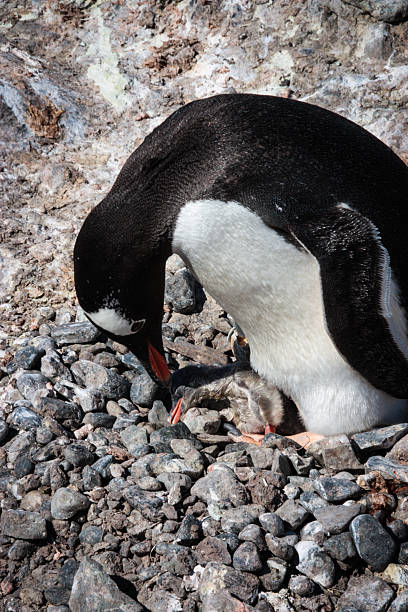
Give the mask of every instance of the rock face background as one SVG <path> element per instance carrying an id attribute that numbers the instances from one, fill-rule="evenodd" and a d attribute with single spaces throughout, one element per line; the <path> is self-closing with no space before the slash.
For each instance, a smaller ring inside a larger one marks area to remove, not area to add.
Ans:
<path id="1" fill-rule="evenodd" d="M 335 110 L 371 130 L 406 160 L 408 156 L 408 23 L 408 2 L 404 0 L 279 0 L 271 1 L 227 0 L 137 1 L 47 0 L 9 0 L 0 5 L 0 188 L 1 192 L 0 309 L 3 338 L 30 328 L 35 329 L 44 319 L 43 306 L 70 306 L 74 302 L 71 255 L 74 238 L 87 212 L 103 198 L 128 155 L 157 124 L 184 103 L 200 97 L 235 91 L 291 96 Z"/>

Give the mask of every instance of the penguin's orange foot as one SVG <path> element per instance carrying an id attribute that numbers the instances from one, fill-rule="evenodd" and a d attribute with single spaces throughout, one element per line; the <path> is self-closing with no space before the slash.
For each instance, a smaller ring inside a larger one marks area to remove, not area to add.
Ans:
<path id="1" fill-rule="evenodd" d="M 325 438 L 323 435 L 305 431 L 300 433 L 289 436 L 285 436 L 294 441 L 302 447 L 307 449 L 315 442 Z"/>

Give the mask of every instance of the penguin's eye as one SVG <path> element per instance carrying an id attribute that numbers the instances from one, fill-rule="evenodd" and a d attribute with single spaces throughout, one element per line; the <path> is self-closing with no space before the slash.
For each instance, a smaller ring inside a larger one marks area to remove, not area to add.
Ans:
<path id="1" fill-rule="evenodd" d="M 144 325 L 146 321 L 146 319 L 140 319 L 142 320 L 134 321 L 132 322 L 131 327 L 131 333 L 137 333 Z"/>

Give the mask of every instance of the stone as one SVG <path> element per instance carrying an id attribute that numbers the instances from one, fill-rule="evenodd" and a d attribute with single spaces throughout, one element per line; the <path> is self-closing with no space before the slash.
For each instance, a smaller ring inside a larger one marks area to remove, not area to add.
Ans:
<path id="1" fill-rule="evenodd" d="M 356 7 L 366 13 L 369 13 L 374 19 L 391 23 L 399 23 L 408 19 L 408 4 L 406 0 L 343 0 L 343 1 Z"/>
<path id="2" fill-rule="evenodd" d="M 299 502 L 309 513 L 314 514 L 315 509 L 327 507 L 329 503 L 319 495 L 311 491 L 303 491 L 300 495 Z"/>
<path id="3" fill-rule="evenodd" d="M 33 552 L 35 548 L 34 544 L 29 541 L 20 540 L 16 540 L 10 547 L 7 554 L 8 558 L 14 560 L 21 560 L 25 558 L 30 556 Z"/>
<path id="4" fill-rule="evenodd" d="M 14 372 L 19 368 L 26 370 L 36 370 L 40 368 L 41 362 L 41 358 L 45 353 L 44 349 L 32 346 L 29 345 L 17 351 L 15 355 L 13 360 L 8 364 L 7 369 L 8 373 L 10 374 Z"/>
<path id="5" fill-rule="evenodd" d="M 359 556 L 376 571 L 382 571 L 395 558 L 397 551 L 397 547 L 395 542 L 392 537 L 384 528 L 376 518 L 370 515 L 360 515 L 353 519 L 350 525 L 350 531 Z"/>
<path id="6" fill-rule="evenodd" d="M 158 427 L 163 427 L 168 426 L 169 414 L 165 406 L 161 400 L 157 400 L 153 402 L 153 405 L 148 414 L 148 421 L 154 425 Z"/>
<path id="7" fill-rule="evenodd" d="M 34 465 L 29 458 L 21 454 L 16 460 L 14 464 L 14 472 L 15 476 L 19 479 L 27 475 L 32 473 L 34 469 Z"/>
<path id="8" fill-rule="evenodd" d="M 408 483 L 408 466 L 393 460 L 380 456 L 372 456 L 367 461 L 365 465 L 370 470 L 378 471 L 385 479 L 398 480 L 405 483 Z"/>
<path id="9" fill-rule="evenodd" d="M 250 524 L 246 526 L 239 532 L 238 537 L 240 541 L 245 541 L 252 542 L 256 545 L 258 549 L 262 551 L 266 549 L 266 546 L 264 536 L 262 530 L 258 525 L 254 524 Z"/>
<path id="10" fill-rule="evenodd" d="M 307 540 L 312 541 L 321 546 L 326 538 L 327 532 L 323 528 L 320 522 L 316 521 L 312 521 L 305 524 L 303 528 L 301 529 L 300 534 L 302 540 Z"/>
<path id="11" fill-rule="evenodd" d="M 93 463 L 95 458 L 94 454 L 89 450 L 85 444 L 78 442 L 68 445 L 64 450 L 64 455 L 65 459 L 71 463 L 75 467 L 84 467 L 85 465 L 89 465 Z"/>
<path id="12" fill-rule="evenodd" d="M 408 435 L 405 436 L 399 440 L 387 454 L 385 458 L 397 461 L 405 465 L 408 465 Z"/>
<path id="13" fill-rule="evenodd" d="M 100 474 L 93 468 L 88 465 L 86 465 L 82 471 L 83 487 L 85 491 L 91 491 L 96 487 L 100 487 L 102 483 L 102 478 Z"/>
<path id="14" fill-rule="evenodd" d="M 399 586 L 406 587 L 408 586 L 408 564 L 390 563 L 385 569 L 382 574 L 382 578 L 386 581 Z"/>
<path id="15" fill-rule="evenodd" d="M 315 589 L 314 582 L 305 576 L 301 575 L 295 575 L 290 578 L 288 585 L 289 590 L 295 595 L 302 597 L 306 597 L 310 596 L 314 593 Z"/>
<path id="16" fill-rule="evenodd" d="M 268 548 L 272 553 L 275 556 L 286 561 L 292 561 L 295 557 L 295 551 L 294 547 L 286 542 L 282 539 L 267 533 L 265 536 L 265 541 Z"/>
<path id="17" fill-rule="evenodd" d="M 127 595 L 120 591 L 116 584 L 102 568 L 100 564 L 93 560 L 85 556 L 82 560 L 77 571 L 73 582 L 69 605 L 71 612 L 82 612 L 87 609 L 102 612 L 107 612 L 114 609 L 123 612 L 141 612 L 143 607 Z"/>
<path id="18" fill-rule="evenodd" d="M 211 505 L 219 507 L 217 519 L 221 518 L 223 509 L 228 508 L 232 506 L 237 507 L 247 503 L 248 500 L 245 486 L 240 483 L 231 469 L 225 465 L 219 464 L 213 464 L 213 469 L 205 476 L 201 478 L 195 483 L 191 489 L 191 494 L 196 496 L 206 502 L 211 499 Z"/>
<path id="19" fill-rule="evenodd" d="M 325 588 L 329 588 L 334 584 L 335 578 L 335 567 L 333 562 L 329 556 L 316 544 L 310 541 L 300 541 L 295 546 L 299 559 L 299 563 L 295 568 L 318 584 Z"/>
<path id="20" fill-rule="evenodd" d="M 278 591 L 281 587 L 286 577 L 287 571 L 287 567 L 283 562 L 278 559 L 268 559 L 267 564 L 270 571 L 268 574 L 263 574 L 260 578 L 264 588 L 267 591 Z"/>
<path id="21" fill-rule="evenodd" d="M 38 391 L 46 390 L 48 379 L 39 372 L 33 371 L 28 372 L 23 372 L 17 379 L 17 387 L 23 397 L 31 402 L 33 397 Z"/>
<path id="22" fill-rule="evenodd" d="M 51 514 L 54 519 L 61 519 L 65 520 L 74 517 L 77 513 L 88 509 L 90 502 L 86 496 L 72 489 L 61 487 L 54 494 L 51 500 Z"/>
<path id="23" fill-rule="evenodd" d="M 183 421 L 192 433 L 197 434 L 205 433 L 210 434 L 216 434 L 218 431 L 221 424 L 221 417 L 219 411 L 209 409 L 201 407 L 191 407 L 183 417 Z"/>
<path id="24" fill-rule="evenodd" d="M 168 444 L 168 451 L 166 452 L 171 452 L 171 448 L 170 444 L 171 440 L 176 439 L 190 439 L 194 440 L 195 438 L 188 427 L 181 421 L 176 424 L 165 427 L 152 432 L 150 435 L 150 444 L 155 447 L 158 444 Z"/>
<path id="25" fill-rule="evenodd" d="M 103 532 L 101 528 L 97 526 L 92 525 L 88 525 L 83 527 L 80 534 L 79 533 L 79 538 L 80 542 L 84 544 L 88 544 L 92 546 L 97 543 L 102 541 L 103 536 Z"/>
<path id="26" fill-rule="evenodd" d="M 230 565 L 232 561 L 230 553 L 228 550 L 227 543 L 218 537 L 206 536 L 197 546 L 195 551 L 197 556 L 197 563 L 204 565 L 209 562 L 218 562 L 223 564 Z"/>
<path id="27" fill-rule="evenodd" d="M 165 294 L 165 302 L 172 306 L 175 312 L 185 314 L 190 314 L 194 312 L 196 307 L 195 290 L 195 281 L 190 271 L 186 268 L 182 268 L 173 275 L 166 275 Z"/>
<path id="28" fill-rule="evenodd" d="M 103 427 L 107 428 L 111 428 L 115 421 L 116 417 L 111 415 L 104 412 L 88 412 L 84 417 L 82 422 L 85 424 L 89 424 L 93 426 L 93 428 Z"/>
<path id="29" fill-rule="evenodd" d="M 259 572 L 262 568 L 262 563 L 257 546 L 252 542 L 243 542 L 236 550 L 233 556 L 232 562 L 235 569 L 240 570 L 247 572 Z"/>
<path id="30" fill-rule="evenodd" d="M 274 513 L 263 513 L 259 515 L 258 519 L 260 523 L 264 530 L 268 532 L 274 536 L 282 536 L 285 530 L 283 520 L 278 514 Z"/>
<path id="31" fill-rule="evenodd" d="M 113 461 L 113 455 L 107 454 L 98 459 L 95 463 L 92 464 L 92 469 L 99 473 L 104 480 L 109 477 L 110 472 L 109 468 Z"/>
<path id="32" fill-rule="evenodd" d="M 406 434 L 408 433 L 408 423 L 402 423 L 398 424 L 376 429 L 366 432 L 354 434 L 351 438 L 360 450 L 372 453 L 379 450 L 383 450 L 392 448 L 396 442 Z"/>
<path id="33" fill-rule="evenodd" d="M 314 515 L 317 520 L 322 526 L 325 531 L 331 534 L 338 534 L 345 530 L 352 519 L 361 513 L 361 506 L 358 504 L 350 504 L 352 505 L 330 506 L 316 509 Z"/>
<path id="34" fill-rule="evenodd" d="M 391 604 L 388 609 L 388 612 L 406 612 L 408 609 L 408 590 L 404 590 L 403 592 L 399 594 Z"/>
<path id="35" fill-rule="evenodd" d="M 5 420 L 0 419 L 0 444 L 1 444 L 6 440 L 9 430 L 8 424 L 4 421 Z"/>
<path id="36" fill-rule="evenodd" d="M 285 522 L 289 525 L 291 529 L 296 530 L 305 522 L 309 515 L 309 512 L 301 505 L 295 500 L 289 499 L 282 504 L 276 511 L 275 514 L 281 518 Z"/>
<path id="37" fill-rule="evenodd" d="M 40 411 L 43 416 L 49 416 L 60 422 L 71 420 L 80 423 L 82 411 L 75 402 L 67 402 L 56 398 L 48 397 L 43 397 L 40 401 Z"/>
<path id="38" fill-rule="evenodd" d="M 250 604 L 255 601 L 258 591 L 259 579 L 252 574 L 240 571 L 220 563 L 210 562 L 205 567 L 199 582 L 199 592 L 202 602 L 208 594 L 213 594 L 218 591 L 226 589 L 232 596 L 235 596 L 244 602 Z"/>
<path id="39" fill-rule="evenodd" d="M 358 610 L 362 612 L 385 612 L 394 595 L 394 591 L 385 581 L 375 576 L 364 575 L 357 577 L 350 577 L 346 590 L 341 596 L 338 601 L 339 608 L 344 609 L 350 608 Z"/>
<path id="40" fill-rule="evenodd" d="M 275 451 L 271 448 L 261 448 L 250 448 L 248 452 L 251 458 L 253 466 L 257 468 L 264 469 L 272 468 L 271 467 L 273 463 Z"/>
<path id="41" fill-rule="evenodd" d="M 157 521 L 162 519 L 164 515 L 161 507 L 164 501 L 153 493 L 151 493 L 143 490 L 136 485 L 132 485 L 125 488 L 123 492 L 124 497 L 131 507 L 138 509 L 145 519 L 152 521 Z"/>
<path id="42" fill-rule="evenodd" d="M 334 559 L 342 561 L 346 561 L 348 559 L 354 558 L 357 554 L 352 538 L 350 533 L 341 533 L 328 538 L 323 544 L 323 549 Z"/>
<path id="43" fill-rule="evenodd" d="M 13 425 L 20 429 L 26 430 L 35 429 L 42 426 L 43 420 L 41 417 L 28 407 L 23 405 L 18 405 L 11 415 L 11 421 Z"/>
<path id="44" fill-rule="evenodd" d="M 116 400 L 128 394 L 129 388 L 129 382 L 122 376 L 102 366 L 87 360 L 80 360 L 71 365 L 71 370 L 77 382 L 87 388 L 90 388 L 106 398 Z"/>
<path id="45" fill-rule="evenodd" d="M 0 527 L 0 531 L 5 535 L 24 540 L 40 540 L 47 537 L 47 530 L 46 521 L 40 513 L 22 510 L 4 509 L 1 516 Z"/>
<path id="46" fill-rule="evenodd" d="M 355 483 L 349 480 L 337 478 L 322 477 L 313 481 L 313 485 L 318 494 L 327 501 L 335 503 L 353 499 L 357 499 L 361 496 L 362 492 L 361 488 Z"/>
<path id="47" fill-rule="evenodd" d="M 72 377 L 69 369 L 62 362 L 59 354 L 53 351 L 43 356 L 41 360 L 41 373 L 46 377 L 52 380 L 58 378 L 62 378 L 65 380 L 71 381 Z"/>
<path id="48" fill-rule="evenodd" d="M 322 465 L 328 469 L 337 472 L 342 470 L 361 469 L 362 465 L 357 458 L 347 436 L 343 434 L 328 437 L 313 443 L 308 449 L 308 452 L 312 454 L 317 460 Z"/>
<path id="49" fill-rule="evenodd" d="M 191 515 L 186 515 L 183 520 L 177 532 L 176 537 L 176 542 L 180 544 L 187 545 L 193 545 L 197 543 L 201 540 L 202 536 L 201 522 L 195 516 Z"/>
<path id="50" fill-rule="evenodd" d="M 151 407 L 161 390 L 158 384 L 154 382 L 142 365 L 140 365 L 135 371 L 136 375 L 131 385 L 130 392 L 130 398 L 133 404 L 145 407 Z"/>
<path id="51" fill-rule="evenodd" d="M 387 524 L 387 528 L 398 541 L 402 542 L 406 542 L 408 539 L 408 525 L 399 519 L 396 519 Z"/>
<path id="52" fill-rule="evenodd" d="M 258 519 L 259 515 L 263 513 L 264 509 L 262 506 L 254 504 L 248 504 L 230 509 L 223 512 L 221 520 L 221 526 L 224 531 L 238 534 L 244 527 L 254 522 Z"/>
<path id="53" fill-rule="evenodd" d="M 101 331 L 96 328 L 93 324 L 88 321 L 84 321 L 82 322 L 76 322 L 59 325 L 52 328 L 51 332 L 51 336 L 56 342 L 58 346 L 62 346 L 70 344 L 84 344 L 96 342 L 101 336 Z"/>

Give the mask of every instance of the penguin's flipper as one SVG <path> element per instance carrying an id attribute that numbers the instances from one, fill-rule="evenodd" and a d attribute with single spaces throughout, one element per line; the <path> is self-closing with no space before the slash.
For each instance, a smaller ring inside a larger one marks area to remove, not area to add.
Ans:
<path id="1" fill-rule="evenodd" d="M 398 300 L 398 287 L 392 274 L 390 258 L 376 227 L 368 218 L 344 204 L 340 204 L 324 214 L 289 227 L 290 234 L 299 241 L 299 246 L 308 250 L 319 262 L 323 296 L 327 327 L 333 341 L 347 362 L 375 387 L 397 398 L 408 398 L 408 352 L 405 314 Z"/>

